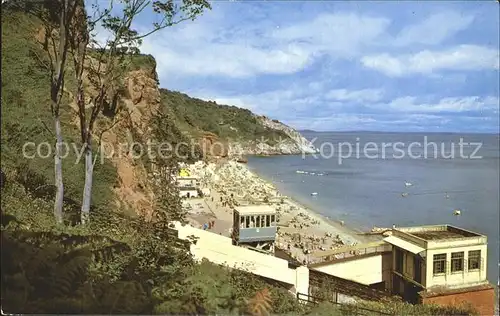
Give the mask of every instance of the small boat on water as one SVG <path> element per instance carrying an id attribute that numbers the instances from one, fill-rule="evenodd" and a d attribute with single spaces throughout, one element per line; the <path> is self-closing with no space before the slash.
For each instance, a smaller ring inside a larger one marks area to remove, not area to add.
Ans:
<path id="1" fill-rule="evenodd" d="M 405 186 L 408 187 L 412 186 L 413 184 L 409 182 L 405 182 Z"/>
<path id="2" fill-rule="evenodd" d="M 316 196 L 319 194 L 317 192 L 313 192 L 312 194 L 311 192 L 311 196 Z"/>
<path id="3" fill-rule="evenodd" d="M 299 170 L 297 170 L 296 173 L 299 174 L 303 174 L 306 172 Z"/>
<path id="4" fill-rule="evenodd" d="M 462 215 L 461 214 L 461 211 L 457 209 L 456 208 L 453 212 L 453 215 L 458 216 Z"/>

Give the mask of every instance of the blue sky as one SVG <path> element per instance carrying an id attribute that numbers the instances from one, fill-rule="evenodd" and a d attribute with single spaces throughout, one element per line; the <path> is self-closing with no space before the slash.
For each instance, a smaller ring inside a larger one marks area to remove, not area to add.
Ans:
<path id="1" fill-rule="evenodd" d="M 183 23 L 155 34 L 144 41 L 141 51 L 152 55 L 156 58 L 161 87 L 181 91 L 195 97 L 250 109 L 256 113 L 278 119 L 298 129 L 335 130 L 499 132 L 499 4 L 495 1 L 442 2 L 392 1 L 379 2 L 297 1 L 213 1 L 213 8 L 195 21 Z M 136 27 L 147 28 L 155 18 L 149 12 L 138 19 Z"/>

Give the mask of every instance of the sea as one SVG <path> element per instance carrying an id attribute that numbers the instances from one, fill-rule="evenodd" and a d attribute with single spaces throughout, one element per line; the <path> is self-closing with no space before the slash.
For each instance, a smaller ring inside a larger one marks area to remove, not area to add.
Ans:
<path id="1" fill-rule="evenodd" d="M 381 227 L 449 224 L 486 235 L 488 239 L 487 277 L 494 286 L 499 283 L 499 208 L 499 135 L 489 134 L 413 133 L 350 132 L 319 132 L 303 131 L 303 136 L 310 140 L 320 152 L 312 155 L 256 156 L 248 157 L 249 168 L 260 176 L 274 183 L 281 192 L 314 211 L 333 220 L 342 220 L 348 227 L 361 231 L 368 231 L 375 226 Z"/>

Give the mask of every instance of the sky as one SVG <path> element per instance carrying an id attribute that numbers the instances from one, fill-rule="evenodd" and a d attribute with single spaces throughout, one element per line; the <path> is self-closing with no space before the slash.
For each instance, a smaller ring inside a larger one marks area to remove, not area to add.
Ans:
<path id="1" fill-rule="evenodd" d="M 212 8 L 193 22 L 188 21 L 160 31 L 145 39 L 140 52 L 155 56 L 161 87 L 182 92 L 194 97 L 249 109 L 255 113 L 277 119 L 297 129 L 310 129 L 320 131 L 347 131 L 351 130 L 429 132 L 499 132 L 499 3 L 493 0 L 460 2 L 448 1 L 380 1 L 341 2 L 337 1 L 220 1 L 212 2 Z M 158 17 L 150 12 L 144 12 L 133 25 L 141 30 L 147 30 Z"/>

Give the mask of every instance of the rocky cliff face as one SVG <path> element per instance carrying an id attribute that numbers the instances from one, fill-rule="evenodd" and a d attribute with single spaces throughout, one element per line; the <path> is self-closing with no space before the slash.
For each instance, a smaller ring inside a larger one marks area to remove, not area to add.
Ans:
<path id="1" fill-rule="evenodd" d="M 287 145 L 281 148 L 283 154 L 295 154 L 302 153 L 309 154 L 317 152 L 317 150 L 311 142 L 306 139 L 298 132 L 294 129 L 280 122 L 275 120 L 271 120 L 266 117 L 261 117 L 260 119 L 263 125 L 269 128 L 281 131 L 285 133 L 290 138 Z"/>
<path id="2" fill-rule="evenodd" d="M 257 118 L 262 125 L 266 128 L 283 132 L 286 137 L 278 137 L 274 139 L 268 139 L 264 137 L 248 142 L 229 142 L 229 154 L 233 156 L 244 155 L 284 155 L 311 154 L 317 152 L 317 150 L 311 142 L 306 139 L 298 132 L 292 128 L 276 120 L 272 120 L 264 116 L 257 116 Z"/>
<path id="3" fill-rule="evenodd" d="M 146 67 L 130 71 L 124 77 L 122 92 L 119 96 L 115 120 L 120 120 L 117 124 L 103 134 L 103 143 L 105 148 L 113 148 L 114 154 L 107 156 L 116 168 L 118 176 L 118 183 L 114 189 L 116 196 L 116 206 L 121 208 L 127 207 L 143 214 L 149 214 L 152 209 L 153 194 L 148 182 L 149 175 L 146 167 L 140 160 L 133 156 L 132 143 L 137 142 L 144 144 L 153 138 L 151 130 L 151 121 L 154 112 L 161 110 L 161 96 L 154 63 Z M 197 141 L 207 154 L 214 156 L 269 155 L 314 153 L 316 150 L 313 145 L 294 129 L 280 122 L 271 120 L 265 117 L 254 115 L 258 122 L 265 128 L 271 130 L 281 131 L 284 136 L 277 139 L 257 139 L 243 142 L 233 141 L 221 138 L 212 133 L 205 133 L 197 136 L 189 135 Z M 110 126 L 109 118 L 102 118 L 101 122 L 104 127 Z M 234 130 L 235 135 L 238 136 L 238 131 Z M 78 124 L 76 117 L 74 123 Z"/>
<path id="4" fill-rule="evenodd" d="M 158 110 L 160 103 L 160 96 L 156 76 L 156 72 L 153 66 L 127 72 L 123 79 L 122 93 L 112 96 L 108 96 L 108 100 L 115 99 L 112 114 L 103 115 L 98 119 L 94 133 L 94 142 L 98 142 L 98 135 L 102 133 L 101 146 L 102 154 L 113 164 L 116 169 L 118 180 L 113 189 L 116 197 L 114 203 L 118 209 L 129 209 L 133 212 L 148 216 L 152 210 L 153 193 L 148 182 L 149 177 L 147 169 L 133 149 L 133 145 L 138 143 L 145 144 L 152 138 L 150 121 L 154 112 Z M 84 78 L 85 88 L 90 90 L 88 78 Z M 80 126 L 76 114 L 72 123 L 76 126 Z M 74 101 L 70 105 L 77 112 L 77 107 Z M 103 113 L 111 110 L 104 108 Z M 70 91 L 66 91 L 69 95 L 73 98 Z"/>

